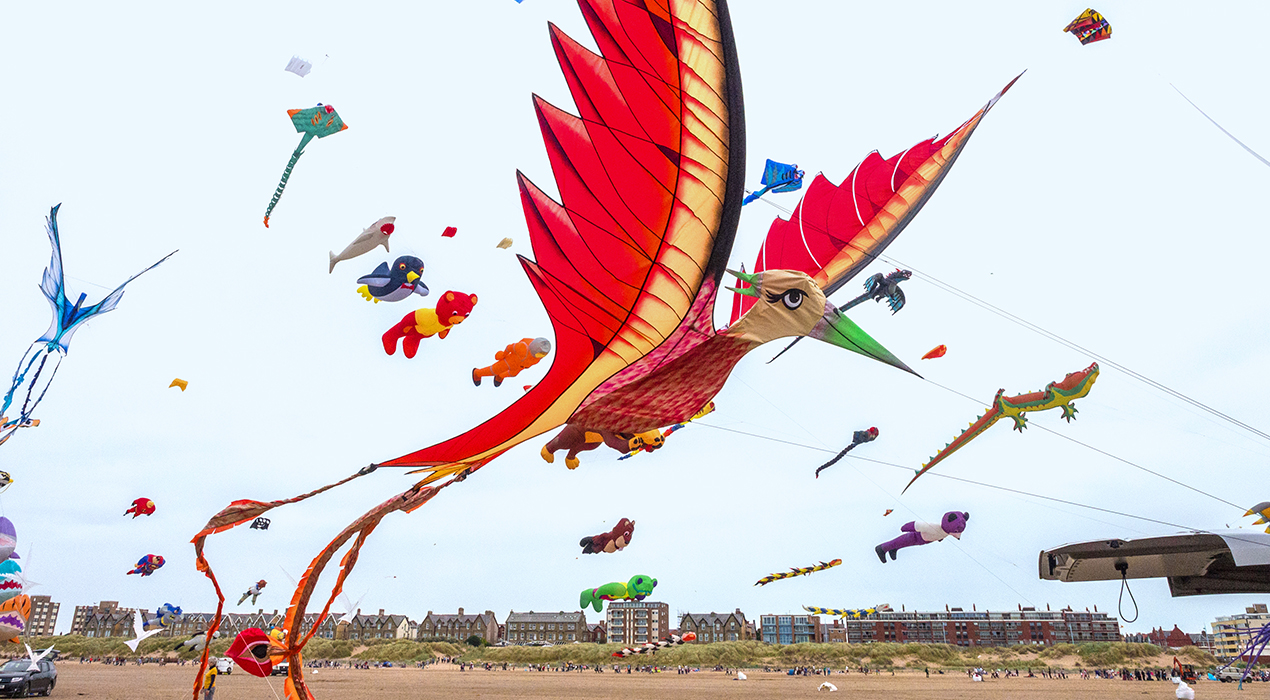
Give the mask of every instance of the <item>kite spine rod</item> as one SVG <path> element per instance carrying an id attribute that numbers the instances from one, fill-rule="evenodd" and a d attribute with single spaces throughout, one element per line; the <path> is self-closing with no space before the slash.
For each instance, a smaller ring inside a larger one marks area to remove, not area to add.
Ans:
<path id="1" fill-rule="evenodd" d="M 1243 429 L 1269 442 L 1270 434 L 1133 370 L 1104 356 L 1039 326 L 896 259 L 879 253 L 868 251 L 850 243 L 850 247 L 854 248 L 868 257 L 911 270 L 944 291 L 951 293 L 990 312 L 1069 348 L 1085 354 L 1108 366 L 1115 368 L 1137 380 L 1185 402 L 1233 425 Z M 789 216 L 793 215 L 791 210 L 767 199 L 760 200 Z M 822 228 L 813 226 L 813 230 L 823 233 L 829 233 Z"/>

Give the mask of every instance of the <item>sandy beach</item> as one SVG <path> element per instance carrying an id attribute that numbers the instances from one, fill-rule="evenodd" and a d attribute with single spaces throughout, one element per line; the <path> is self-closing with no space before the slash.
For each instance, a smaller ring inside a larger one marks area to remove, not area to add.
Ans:
<path id="1" fill-rule="evenodd" d="M 819 685 L 827 679 L 843 692 L 870 698 L 885 697 L 889 700 L 971 699 L 984 700 L 1067 700 L 1073 698 L 1139 699 L 1145 697 L 1172 700 L 1175 686 L 1171 682 L 1086 679 L 1005 678 L 975 683 L 959 673 L 927 678 L 922 673 L 844 674 L 806 677 L 747 670 L 747 681 L 735 681 L 723 672 L 704 671 L 680 676 L 673 671 L 660 673 L 558 672 L 460 670 L 452 666 L 431 666 L 426 669 L 408 668 L 310 670 L 305 673 L 318 700 L 350 700 L 357 698 L 448 700 L 455 698 L 536 698 L 559 700 L 645 700 L 687 696 L 696 699 L 790 698 L 816 695 Z M 195 666 L 113 666 L 59 662 L 59 678 L 53 697 L 83 697 L 108 699 L 169 698 L 191 697 Z M 282 678 L 258 679 L 238 671 L 218 679 L 216 700 L 264 699 L 282 696 Z M 1262 684 L 1250 684 L 1241 696 L 1236 685 L 1202 680 L 1196 687 L 1197 696 L 1206 700 L 1264 695 Z"/>

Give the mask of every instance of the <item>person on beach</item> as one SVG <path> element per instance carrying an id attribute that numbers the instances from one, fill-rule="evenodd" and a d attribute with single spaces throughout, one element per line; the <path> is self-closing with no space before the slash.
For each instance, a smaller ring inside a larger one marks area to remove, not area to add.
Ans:
<path id="1" fill-rule="evenodd" d="M 202 679 L 203 700 L 213 700 L 215 692 L 215 684 L 218 672 L 214 662 L 207 670 Z"/>

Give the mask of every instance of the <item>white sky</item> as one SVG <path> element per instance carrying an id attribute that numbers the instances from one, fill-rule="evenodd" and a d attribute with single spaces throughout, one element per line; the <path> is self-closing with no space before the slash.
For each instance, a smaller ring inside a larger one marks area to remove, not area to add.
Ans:
<path id="1" fill-rule="evenodd" d="M 0 37 L 6 124 L 1 144 L 0 371 L 6 371 L 49 322 L 38 284 L 49 255 L 42 219 L 58 201 L 69 290 L 94 300 L 175 247 L 181 253 L 130 286 L 118 310 L 81 329 L 38 415 L 44 422 L 0 448 L 0 466 L 17 480 L 0 504 L 17 527 L 28 575 L 64 606 L 59 630 L 68 630 L 72 606 L 113 598 L 129 606 L 213 609 L 212 587 L 194 568 L 190 536 L 230 500 L 286 498 L 462 432 L 500 410 L 545 372 L 545 364 L 500 387 L 470 385 L 470 370 L 519 337 L 550 334 L 550 325 L 512 253 L 531 255 L 513 173 L 518 167 L 547 191 L 555 191 L 529 94 L 574 110 L 547 39 L 547 20 L 592 46 L 577 7 L 563 0 L 444 3 L 169 4 L 8 3 Z M 1023 68 L 1029 71 L 984 122 L 942 187 L 887 254 L 1264 429 L 1266 332 L 1260 267 L 1269 252 L 1262 202 L 1269 173 L 1169 89 L 1170 80 L 1251 147 L 1267 152 L 1264 36 L 1270 5 L 1248 2 L 1206 6 L 1198 24 L 1192 2 L 1100 3 L 1116 36 L 1085 48 L 1060 31 L 1084 3 L 735 2 L 732 8 L 747 106 L 747 184 L 756 184 L 767 156 L 840 180 L 874 147 L 887 156 L 961 123 Z M 405 613 L 576 609 L 579 590 L 645 572 L 661 581 L 654 597 L 678 611 L 790 612 L 803 605 L 1014 608 L 1018 603 L 1115 610 L 1119 583 L 1061 584 L 1037 579 L 1037 552 L 1071 541 L 1168 533 L 1173 529 L 927 477 L 898 499 L 909 472 L 848 460 L 812 479 L 823 453 L 696 426 L 678 432 L 663 451 L 619 463 L 611 450 L 586 453 L 577 472 L 542 462 L 535 439 L 411 515 L 388 516 L 365 549 L 347 588 L 365 609 Z M 805 342 L 775 365 L 763 364 L 781 345 L 764 347 L 738 366 L 707 423 L 838 450 L 855 429 L 876 425 L 882 436 L 857 455 L 918 467 L 983 409 L 930 383 L 820 343 Z M 1071 426 L 1052 412 L 1032 417 L 1040 424 L 1241 504 L 1261 501 L 1270 447 L 1107 368 Z M 873 303 L 851 313 L 859 324 L 933 381 L 979 397 L 1036 390 L 1091 361 L 916 279 L 898 316 Z M 1206 529 L 1239 525 L 1242 513 L 1041 431 L 1014 434 L 1002 424 L 936 468 L 939 472 Z M 411 482 L 388 469 L 311 501 L 272 512 L 269 532 L 242 529 L 212 538 L 207 551 L 229 596 L 266 577 L 265 610 L 285 607 L 293 577 L 346 523 Z M 444 340 L 427 340 L 415 360 L 384 356 L 378 336 L 404 314 L 451 289 L 480 295 L 473 317 Z M 1187 632 L 1266 597 L 1169 598 L 1163 579 L 1133 584 L 1142 616 L 1129 630 L 1180 624 Z M 403 253 L 423 257 L 433 295 L 423 303 L 367 304 L 355 292 L 357 277 Z M 320 102 L 333 104 L 351 128 L 307 148 L 266 231 L 259 220 L 298 137 L 285 112 Z M 898 562 L 879 565 L 872 550 L 913 517 L 934 518 L 952 508 L 973 514 L 964 539 L 901 552 Z M 327 270 L 326 257 L 382 215 L 398 216 L 392 247 Z M 582 556 L 576 542 L 624 517 L 638 521 L 633 545 L 618 555 Z M 732 261 L 750 265 L 775 210 L 762 204 L 746 206 Z M 755 589 L 761 575 L 839 557 L 844 566 Z M 169 564 L 149 579 L 123 575 L 145 553 L 163 554 Z M 136 496 L 152 497 L 159 512 L 136 521 L 119 517 Z M 294 52 L 315 63 L 307 79 L 282 71 Z M 916 360 L 940 342 L 950 349 L 941 361 Z M 187 393 L 166 388 L 173 376 L 190 380 Z M 517 241 L 511 252 L 493 248 L 506 235 Z M 770 197 L 790 209 L 797 194 Z"/>

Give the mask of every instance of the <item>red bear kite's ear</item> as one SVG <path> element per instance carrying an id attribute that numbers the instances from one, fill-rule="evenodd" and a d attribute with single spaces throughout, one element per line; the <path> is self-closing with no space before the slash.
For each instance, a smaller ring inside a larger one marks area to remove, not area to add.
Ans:
<path id="1" fill-rule="evenodd" d="M 454 293 L 452 292 L 447 292 L 445 296 L 446 301 L 453 301 L 454 299 Z"/>
<path id="2" fill-rule="evenodd" d="M 478 300 L 477 295 L 472 294 L 474 295 L 470 295 L 470 300 L 472 304 L 476 304 Z"/>

